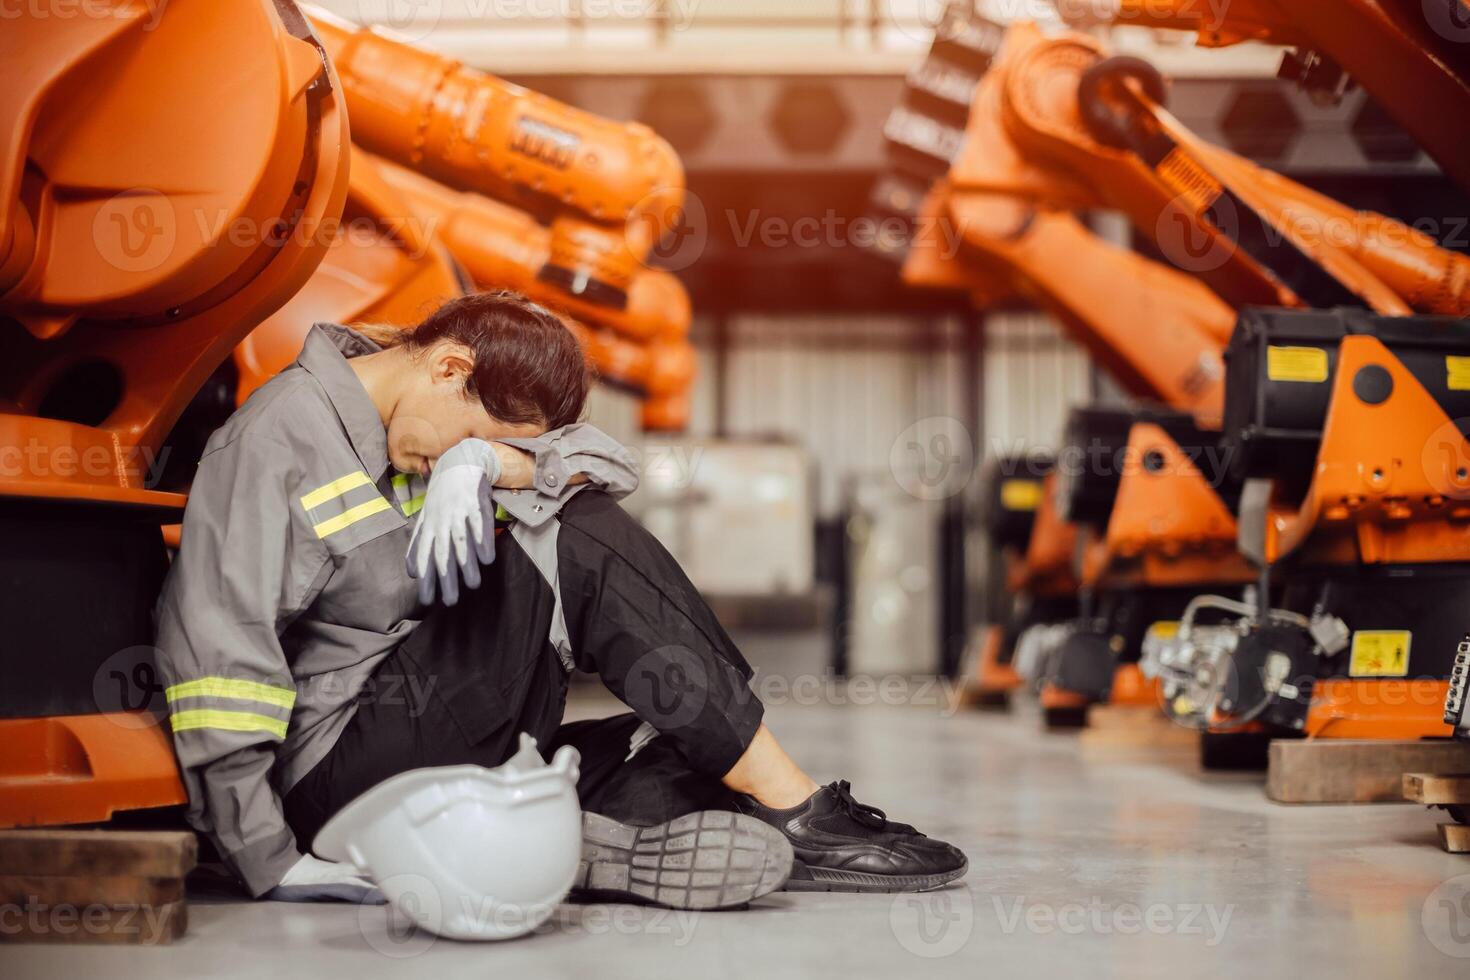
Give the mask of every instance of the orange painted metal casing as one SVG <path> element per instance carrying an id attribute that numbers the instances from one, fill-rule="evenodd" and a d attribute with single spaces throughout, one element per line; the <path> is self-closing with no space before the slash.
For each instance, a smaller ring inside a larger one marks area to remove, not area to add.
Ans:
<path id="1" fill-rule="evenodd" d="M 0 720 L 0 828 L 105 822 L 117 811 L 184 804 L 187 800 L 166 726 L 146 714 L 122 713 Z"/>
<path id="2" fill-rule="evenodd" d="M 1197 31 L 1200 46 L 1217 47 L 1252 40 L 1308 49 L 1328 56 L 1371 94 L 1457 182 L 1470 190 L 1470 127 L 1445 125 L 1445 119 L 1470 116 L 1470 67 L 1463 53 L 1463 31 L 1470 9 L 1462 0 L 1448 0 L 1434 7 L 1417 2 L 1397 3 L 1392 0 L 1238 0 L 1213 6 L 1193 0 L 1120 0 L 1116 17 L 1120 22 Z M 1455 2 L 1461 19 L 1456 25 Z"/>
<path id="3" fill-rule="evenodd" d="M 1460 430 L 1406 367 L 1375 336 L 1346 336 L 1339 344 L 1336 372 L 1313 476 L 1301 504 L 1274 503 L 1267 516 L 1266 551 L 1272 562 L 1297 552 L 1314 564 L 1463 562 L 1470 558 L 1470 479 L 1470 447 Z M 1427 679 L 1334 678 L 1317 681 L 1305 726 L 1307 737 L 1393 739 L 1449 737 L 1453 730 L 1442 720 L 1448 681 Z M 1362 368 L 1375 364 L 1392 378 L 1392 390 L 1381 404 L 1369 404 L 1355 395 L 1352 381 Z"/>
<path id="4" fill-rule="evenodd" d="M 1125 663 L 1118 666 L 1114 673 L 1113 685 L 1107 703 L 1114 706 L 1147 708 L 1157 710 L 1161 702 L 1161 682 L 1159 678 L 1149 679 L 1144 676 L 1138 663 Z"/>
<path id="5" fill-rule="evenodd" d="M 1452 737 L 1454 729 L 1443 720 L 1448 681 L 1420 679 L 1372 679 L 1330 678 L 1317 680 L 1304 731 L 1308 738 L 1337 738 L 1399 740 Z"/>
<path id="6" fill-rule="evenodd" d="M 1457 426 L 1422 385 L 1376 337 L 1358 335 L 1343 338 L 1339 346 L 1337 368 L 1312 480 L 1300 505 L 1278 504 L 1272 507 L 1266 530 L 1267 557 L 1274 562 L 1311 542 L 1314 550 L 1324 537 L 1344 539 L 1356 544 L 1357 559 L 1369 563 L 1402 563 L 1463 561 L 1470 557 L 1470 475 L 1470 446 Z M 1380 404 L 1369 404 L 1355 395 L 1352 383 L 1359 370 L 1370 365 L 1381 367 L 1392 378 L 1392 390 Z"/>
<path id="7" fill-rule="evenodd" d="M 1132 394 L 1195 412 L 1205 421 L 1219 418 L 1223 401 L 1222 352 L 1234 325 L 1234 310 L 1193 277 L 1101 240 L 1069 212 L 1096 199 L 1068 176 L 1035 166 L 1006 134 L 1001 108 L 1008 70 L 1014 56 L 1011 29 L 1001 55 L 974 91 L 964 145 L 946 180 L 932 190 L 925 211 L 937 210 L 954 234 L 930 236 L 939 244 L 957 235 L 964 262 L 1054 314 Z"/>
<path id="8" fill-rule="evenodd" d="M 353 148 L 349 188 L 340 232 L 334 235 L 326 256 L 302 289 L 250 333 L 233 351 L 238 375 L 237 402 L 242 405 L 251 393 L 295 360 L 313 323 L 413 325 L 452 296 L 460 295 L 461 289 L 451 256 L 427 222 L 419 220 L 403 199 L 383 178 L 373 157 Z"/>
<path id="9" fill-rule="evenodd" d="M 89 16 L 23 15 L 6 21 L 0 44 L 7 82 L 0 92 L 0 242 L 0 312 L 11 321 L 0 339 L 0 444 L 22 447 L 49 465 L 0 473 L 0 497 L 41 498 L 88 506 L 133 507 L 152 517 L 179 512 L 184 497 L 144 486 L 147 467 L 184 407 L 240 338 L 300 289 L 327 250 L 320 230 L 338 217 L 346 191 L 347 129 L 336 78 L 295 9 L 266 0 L 173 0 L 165 7 L 121 0 L 98 0 Z M 0 822 L 10 825 L 104 821 L 113 811 L 185 802 L 167 733 L 159 726 L 103 715 L 0 720 Z M 85 417 L 46 417 L 58 389 L 96 400 Z"/>
<path id="10" fill-rule="evenodd" d="M 1044 491 L 1039 502 L 1024 562 L 1019 573 L 1007 585 L 1014 591 L 1028 591 L 1035 595 L 1066 595 L 1075 592 L 1078 586 L 1074 560 L 1079 532 L 1077 526 L 1062 520 L 1057 512 L 1055 498 L 1058 477 L 1053 472 L 1043 479 Z"/>
<path id="11" fill-rule="evenodd" d="M 1073 206 L 1108 206 L 1124 212 L 1164 253 L 1199 276 L 1232 305 L 1300 306 L 1304 303 L 1271 271 L 1236 245 L 1204 215 L 1225 188 L 1373 310 L 1389 314 L 1421 312 L 1460 313 L 1470 304 L 1470 260 L 1438 247 L 1429 237 L 1383 215 L 1354 211 L 1222 149 L 1204 143 L 1130 83 L 1112 86 L 1111 100 L 1136 123 L 1178 144 L 1154 169 L 1131 151 L 1103 145 L 1090 134 L 1079 109 L 1078 86 L 1084 72 L 1107 57 L 1101 43 L 1082 35 L 1045 36 L 1031 23 L 1016 23 L 1008 30 L 1001 58 L 981 84 L 998 86 L 998 98 L 983 107 L 1000 119 L 976 120 L 981 104 L 972 112 L 971 126 L 985 126 L 988 151 L 962 174 L 951 174 L 955 191 L 996 192 L 1059 200 L 1084 199 Z M 1012 144 L 1008 150 L 995 151 L 1001 139 Z M 1013 165 L 1016 157 L 1027 161 L 1024 171 Z M 1061 175 L 1047 188 L 1045 174 Z"/>
<path id="12" fill-rule="evenodd" d="M 228 4 L 174 0 L 154 22 L 146 5 L 117 1 L 105 17 L 25 17 L 8 21 L 3 36 L 7 81 L 0 96 L 0 116 L 11 122 L 0 142 L 0 311 L 26 328 L 7 331 L 0 367 L 0 443 L 29 447 L 58 460 L 63 452 L 94 461 L 64 472 L 0 474 L 0 494 L 181 507 L 182 498 L 144 488 L 140 454 L 154 453 L 189 399 L 241 338 L 300 288 L 327 250 L 318 230 L 340 212 L 346 188 L 346 119 L 331 70 L 309 37 L 290 34 L 272 0 L 244 0 Z M 119 396 L 102 418 L 71 421 L 40 417 L 51 391 L 91 365 L 116 377 Z"/>
<path id="13" fill-rule="evenodd" d="M 914 239 L 904 260 L 901 275 L 907 285 L 921 289 L 966 292 L 974 308 L 983 309 L 998 305 L 1016 297 L 1016 292 L 1008 277 L 1002 272 L 969 260 L 950 233 L 954 226 L 948 210 L 949 189 L 946 181 L 940 179 L 931 189 L 920 206 Z M 930 228 L 926 234 L 917 229 Z"/>
<path id="14" fill-rule="evenodd" d="M 307 7 L 342 78 L 356 143 L 455 188 L 474 191 L 512 204 L 551 227 L 549 267 L 564 271 L 575 292 L 591 282 L 625 292 L 652 246 L 681 216 L 685 177 L 677 156 L 668 143 L 642 124 L 615 122 L 577 109 L 372 30 L 359 28 L 320 9 Z"/>
<path id="15" fill-rule="evenodd" d="M 1237 523 L 1234 515 L 1197 465 L 1159 424 L 1140 421 L 1131 426 L 1122 476 L 1105 535 L 1108 569 L 1103 574 L 1133 571 L 1142 584 L 1165 586 L 1200 584 L 1243 583 L 1254 581 L 1258 574 L 1237 550 Z M 1152 457 L 1158 464 L 1146 467 L 1143 461 Z"/>

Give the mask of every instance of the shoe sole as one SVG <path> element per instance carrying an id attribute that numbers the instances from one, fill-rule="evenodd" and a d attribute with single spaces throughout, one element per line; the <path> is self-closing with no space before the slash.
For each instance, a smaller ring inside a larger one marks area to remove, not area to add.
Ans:
<path id="1" fill-rule="evenodd" d="M 627 825 L 598 814 L 583 813 L 583 852 L 573 890 L 585 898 L 650 903 L 672 908 L 705 910 L 737 907 L 776 890 L 786 883 L 795 859 L 791 845 L 782 833 L 757 819 L 733 812 L 710 810 L 690 814 L 648 828 Z"/>
<path id="2" fill-rule="evenodd" d="M 926 875 L 884 875 L 823 868 L 798 861 L 784 891 L 876 893 L 920 892 L 937 889 L 964 876 L 968 869 L 968 862 L 954 870 Z"/>

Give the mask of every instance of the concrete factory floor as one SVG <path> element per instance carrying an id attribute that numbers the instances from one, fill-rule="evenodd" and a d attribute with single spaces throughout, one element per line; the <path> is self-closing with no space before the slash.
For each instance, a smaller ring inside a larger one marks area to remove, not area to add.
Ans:
<path id="1" fill-rule="evenodd" d="M 818 780 L 851 779 L 857 797 L 964 848 L 972 863 L 963 885 L 927 895 L 774 894 L 746 911 L 694 914 L 624 906 L 564 906 L 539 935 L 499 945 L 462 944 L 391 928 L 386 909 L 194 899 L 187 936 L 174 947 L 142 950 L 71 946 L 0 946 L 0 975 L 12 980 L 105 976 L 110 978 L 348 976 L 363 980 L 407 973 L 416 976 L 774 977 L 889 976 L 1015 977 L 1030 976 L 1292 978 L 1324 976 L 1466 977 L 1470 963 L 1470 859 L 1441 853 L 1435 840 L 1436 815 L 1409 805 L 1287 808 L 1265 801 L 1259 775 L 1203 775 L 1185 759 L 1109 758 L 1079 751 L 1076 734 L 1042 734 L 1034 713 L 947 716 L 941 705 L 773 704 L 767 720 Z M 606 713 L 615 706 L 592 694 L 573 704 L 577 716 Z"/>

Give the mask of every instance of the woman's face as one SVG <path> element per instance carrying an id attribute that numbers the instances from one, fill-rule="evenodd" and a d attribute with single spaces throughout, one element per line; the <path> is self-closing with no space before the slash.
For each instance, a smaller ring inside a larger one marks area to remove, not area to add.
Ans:
<path id="1" fill-rule="evenodd" d="M 387 426 L 388 453 L 393 466 L 401 472 L 418 472 L 426 477 L 441 454 L 460 441 L 473 437 L 491 441 L 515 437 L 533 437 L 545 433 L 546 425 L 538 423 L 507 423 L 490 416 L 478 398 L 465 396 L 465 381 L 473 364 L 469 352 L 458 345 L 445 343 L 431 348 L 422 356 L 409 359 L 406 368 L 408 373 Z"/>

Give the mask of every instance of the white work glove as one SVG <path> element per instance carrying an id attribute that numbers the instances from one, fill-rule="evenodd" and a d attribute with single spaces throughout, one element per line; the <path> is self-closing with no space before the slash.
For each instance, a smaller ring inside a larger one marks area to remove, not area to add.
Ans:
<path id="1" fill-rule="evenodd" d="M 477 588 L 481 582 L 480 565 L 494 562 L 494 505 L 491 496 L 494 484 L 501 476 L 501 463 L 491 443 L 471 437 L 460 442 L 442 454 L 433 467 L 423 505 L 407 551 L 408 575 L 419 580 L 419 598 L 425 605 L 433 602 L 437 586 L 445 605 L 452 606 L 458 602 L 460 573 L 469 589 Z"/>
<path id="2" fill-rule="evenodd" d="M 368 880 L 353 865 L 323 860 L 307 854 L 291 867 L 278 885 L 261 896 L 267 900 L 294 902 L 348 902 L 362 904 L 384 904 L 387 900 L 381 890 Z"/>

